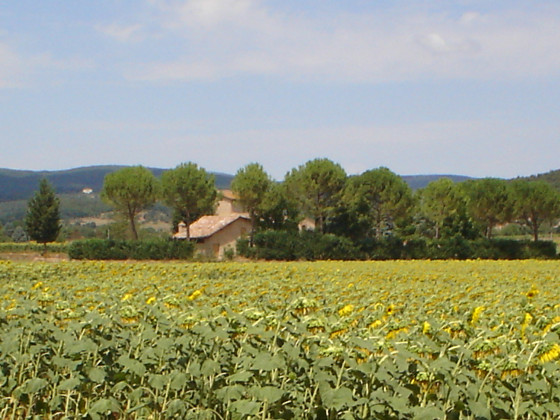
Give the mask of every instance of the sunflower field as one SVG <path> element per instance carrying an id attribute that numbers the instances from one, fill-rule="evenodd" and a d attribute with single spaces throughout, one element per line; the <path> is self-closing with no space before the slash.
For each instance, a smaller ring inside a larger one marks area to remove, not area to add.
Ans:
<path id="1" fill-rule="evenodd" d="M 470 419 L 549 419 L 560 418 L 560 261 L 429 261 L 250 263 L 100 262 L 20 263 L 0 261 L 0 419 Z"/>

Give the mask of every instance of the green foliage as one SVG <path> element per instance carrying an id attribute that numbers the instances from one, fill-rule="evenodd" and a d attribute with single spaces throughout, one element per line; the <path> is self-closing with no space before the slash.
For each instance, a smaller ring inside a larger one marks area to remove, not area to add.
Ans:
<path id="1" fill-rule="evenodd" d="M 484 226 L 485 234 L 487 238 L 491 238 L 494 227 L 498 224 L 510 221 L 512 214 L 512 194 L 509 184 L 504 180 L 492 178 L 483 178 L 485 179 L 472 180 L 461 184 L 467 197 L 467 209 L 469 216 Z"/>
<path id="2" fill-rule="evenodd" d="M 465 206 L 465 199 L 459 187 L 450 178 L 441 178 L 436 181 L 429 183 L 427 187 L 418 191 L 419 201 L 419 209 L 421 214 L 434 223 L 435 227 L 435 238 L 439 239 L 441 235 L 441 230 L 445 221 L 454 217 L 459 213 L 460 209 Z"/>
<path id="3" fill-rule="evenodd" d="M 255 235 L 254 241 L 255 247 L 250 249 L 246 240 L 241 239 L 238 243 L 237 250 L 240 255 L 251 258 L 270 260 L 282 260 L 286 261 L 301 260 L 306 260 L 310 261 L 319 260 L 347 260 L 358 259 L 360 255 L 358 250 L 349 239 L 331 234 L 321 234 L 320 232 L 304 231 L 300 232 L 274 231 L 262 231 Z"/>
<path id="4" fill-rule="evenodd" d="M 238 170 L 231 184 L 232 192 L 237 196 L 240 203 L 249 213 L 252 225 L 252 229 L 250 237 L 252 243 L 257 223 L 261 216 L 262 212 L 262 208 L 268 191 L 271 187 L 272 183 L 270 176 L 266 173 L 261 165 L 257 163 L 251 163 Z"/>
<path id="5" fill-rule="evenodd" d="M 122 260 L 126 259 L 145 260 L 157 260 L 188 259 L 192 258 L 194 251 L 194 244 L 188 241 L 178 241 L 167 239 L 154 239 L 138 241 L 115 240 L 99 239 L 87 239 L 72 242 L 68 248 L 68 254 L 70 258 L 75 259 L 98 260 Z"/>
<path id="6" fill-rule="evenodd" d="M 45 245 L 32 242 L 19 243 L 9 242 L 0 243 L 0 253 L 9 253 L 32 252 L 44 252 Z M 66 253 L 68 249 L 68 245 L 63 243 L 47 243 L 46 246 L 47 252 L 56 253 Z"/>
<path id="7" fill-rule="evenodd" d="M 94 217 L 110 211 L 111 207 L 102 201 L 98 194 L 93 194 L 89 195 L 82 193 L 76 194 L 60 194 L 61 212 L 61 219 L 70 219 L 88 217 Z"/>
<path id="8" fill-rule="evenodd" d="M 29 241 L 29 237 L 25 231 L 21 226 L 16 226 L 12 233 L 10 238 L 13 242 L 18 243 L 23 243 Z"/>
<path id="9" fill-rule="evenodd" d="M 536 242 L 539 238 L 539 228 L 545 222 L 552 222 L 560 217 L 560 193 L 549 184 L 543 181 L 535 181 L 517 180 L 512 183 L 513 205 L 513 217 L 530 228 Z"/>
<path id="10" fill-rule="evenodd" d="M 92 166 L 56 171 L 27 171 L 4 169 L 0 169 L 0 184 L 2 187 L 0 190 L 0 201 L 28 200 L 32 195 L 38 183 L 42 178 L 46 178 L 54 187 L 59 194 L 64 195 L 73 195 L 80 194 L 84 188 L 92 188 L 94 192 L 100 191 L 103 187 L 104 177 L 108 174 L 124 168 L 126 166 L 112 165 L 105 166 Z M 216 188 L 229 188 L 232 179 L 231 175 L 219 173 L 215 173 Z M 148 168 L 155 176 L 158 177 L 166 170 L 159 168 Z"/>
<path id="11" fill-rule="evenodd" d="M 25 219 L 25 230 L 28 236 L 39 243 L 45 244 L 56 240 L 61 228 L 59 206 L 60 202 L 51 186 L 46 179 L 42 179 L 39 185 L 39 189 L 33 198 L 29 200 L 27 212 Z"/>
<path id="12" fill-rule="evenodd" d="M 138 239 L 138 234 L 136 226 L 136 217 L 142 211 L 155 203 L 159 195 L 159 185 L 156 179 L 149 170 L 141 166 L 128 167 L 106 175 L 101 196 L 104 201 L 115 208 L 115 210 L 129 222 L 132 235 L 134 239 Z"/>
<path id="13" fill-rule="evenodd" d="M 0 418 L 5 419 L 227 419 L 510 419 L 551 419 L 560 417 L 559 319 L 557 262 L 396 262 L 244 264 L 224 263 L 217 264 L 86 262 L 19 264 L 0 262 L 0 402 Z"/>
<path id="14" fill-rule="evenodd" d="M 260 206 L 259 213 L 258 230 L 277 230 L 296 231 L 298 227 L 299 212 L 295 200 L 289 196 L 286 185 L 277 183 L 271 183 Z"/>
<path id="15" fill-rule="evenodd" d="M 346 183 L 347 174 L 339 164 L 335 163 L 328 159 L 323 158 L 309 161 L 288 173 L 285 178 L 285 183 L 290 195 L 298 202 L 300 212 L 305 216 L 312 217 L 315 222 L 316 229 L 323 234 L 325 227 L 339 203 L 342 191 Z"/>
<path id="16" fill-rule="evenodd" d="M 523 241 L 511 239 L 492 239 L 482 238 L 470 241 L 466 240 L 460 236 L 444 239 L 437 241 L 432 241 L 428 243 L 428 251 L 426 257 L 432 259 L 506 259 L 510 260 L 519 259 L 553 259 L 557 258 L 557 253 L 556 244 L 551 241 Z"/>
<path id="17" fill-rule="evenodd" d="M 549 184 L 558 191 L 560 191 L 560 170 L 554 170 L 546 173 L 533 176 L 526 178 L 519 178 L 524 179 L 531 181 L 543 181 Z"/>
<path id="18" fill-rule="evenodd" d="M 373 170 L 367 171 L 360 175 L 351 178 L 344 193 L 344 200 L 366 228 L 366 236 L 371 236 L 370 232 L 378 239 L 393 231 L 395 225 L 410 213 L 414 204 L 411 190 L 403 179 L 386 168 L 380 168 Z"/>
<path id="19" fill-rule="evenodd" d="M 60 199 L 60 216 L 62 220 L 83 217 L 94 217 L 111 210 L 111 207 L 101 201 L 98 194 L 87 195 L 80 192 L 72 194 L 56 194 Z M 0 202 L 0 223 L 8 223 L 23 220 L 25 216 L 27 207 L 27 201 L 23 200 L 15 200 L 13 201 Z"/>
<path id="20" fill-rule="evenodd" d="M 190 162 L 181 164 L 174 169 L 164 172 L 161 177 L 162 193 L 163 198 L 166 204 L 172 208 L 174 212 L 174 227 L 176 231 L 175 223 L 182 221 L 186 223 L 187 227 L 187 239 L 191 238 L 189 228 L 190 224 L 204 215 L 212 214 L 214 211 L 218 194 L 215 185 L 214 175 L 209 174 L 204 168 L 200 168 L 195 164 Z"/>
<path id="21" fill-rule="evenodd" d="M 406 258 L 404 254 L 404 241 L 399 238 L 391 236 L 377 239 L 373 238 L 365 238 L 360 244 L 360 249 L 366 254 L 369 259 L 378 260 L 388 260 Z M 425 256 L 416 256 L 416 258 L 424 258 Z"/>
<path id="22" fill-rule="evenodd" d="M 511 239 L 491 239 L 483 238 L 468 240 L 459 235 L 435 240 L 420 238 L 403 240 L 397 237 L 389 236 L 379 239 L 369 237 L 355 243 L 344 237 L 314 232 L 263 231 L 255 235 L 255 248 L 250 248 L 247 240 L 238 240 L 237 251 L 239 255 L 255 259 L 292 261 L 297 260 L 353 260 L 360 259 L 383 260 L 414 259 L 455 259 L 459 260 L 472 259 L 557 259 L 556 243 L 550 241 L 523 241 Z"/>

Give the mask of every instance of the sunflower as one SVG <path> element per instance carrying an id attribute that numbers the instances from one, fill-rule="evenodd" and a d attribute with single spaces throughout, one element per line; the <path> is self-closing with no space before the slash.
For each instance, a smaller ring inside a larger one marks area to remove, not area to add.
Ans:
<path id="1" fill-rule="evenodd" d="M 526 297 L 530 299 L 534 298 L 535 297 L 540 293 L 538 289 L 534 286 L 532 286 L 531 290 L 530 290 L 526 293 Z"/>
<path id="2" fill-rule="evenodd" d="M 189 295 L 187 299 L 190 301 L 192 301 L 196 299 L 197 298 L 202 295 L 202 291 L 199 289 L 197 290 L 196 290 L 190 295 Z"/>
<path id="3" fill-rule="evenodd" d="M 485 306 L 477 306 L 473 311 L 471 318 L 471 324 L 475 324 L 477 322 L 485 308 L 483 307 Z"/>
<path id="4" fill-rule="evenodd" d="M 547 346 L 546 350 L 539 355 L 539 361 L 542 363 L 550 362 L 555 360 L 559 358 L 560 356 L 560 346 L 556 343 L 553 344 L 548 346 Z"/>
<path id="5" fill-rule="evenodd" d="M 338 310 L 339 317 L 340 316 L 346 316 L 350 314 L 354 311 L 354 305 L 352 304 L 347 304 L 342 308 Z"/>

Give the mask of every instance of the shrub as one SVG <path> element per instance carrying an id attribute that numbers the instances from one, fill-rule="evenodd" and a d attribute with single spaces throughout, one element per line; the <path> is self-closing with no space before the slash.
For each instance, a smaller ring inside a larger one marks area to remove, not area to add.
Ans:
<path id="1" fill-rule="evenodd" d="M 378 260 L 407 259 L 522 259 L 534 258 L 548 259 L 557 257 L 556 244 L 550 241 L 520 241 L 513 239 L 484 239 L 468 240 L 459 235 L 453 237 L 436 240 L 427 240 L 420 238 L 404 241 L 397 237 L 387 237 L 379 240 L 368 238 L 356 244 L 344 237 L 308 231 L 300 232 L 270 231 L 256 233 L 254 240 L 255 246 L 251 249 L 247 240 L 239 240 L 237 244 L 237 253 L 245 257 L 269 260 L 323 260 L 327 259 L 340 260 L 352 260 L 366 258 Z"/>
<path id="2" fill-rule="evenodd" d="M 72 242 L 69 247 L 68 252 L 70 258 L 75 259 L 102 260 L 116 260 L 133 259 L 140 260 L 187 259 L 192 258 L 194 250 L 194 243 L 186 241 L 177 241 L 169 239 L 154 239 L 142 241 L 110 240 L 106 239 L 87 239 Z"/>
<path id="3" fill-rule="evenodd" d="M 316 232 L 304 231 L 298 235 L 303 246 L 296 248 L 296 254 L 300 259 L 317 260 L 354 260 L 359 258 L 360 254 L 359 250 L 350 239 L 332 234 L 321 234 Z"/>
<path id="4" fill-rule="evenodd" d="M 415 239 L 411 239 L 404 241 L 402 245 L 401 259 L 423 259 L 427 258 L 428 253 L 427 242 L 424 238 L 417 238 Z"/>
<path id="5" fill-rule="evenodd" d="M 361 242 L 360 248 L 370 259 L 379 260 L 401 259 L 403 252 L 403 241 L 399 238 L 392 236 L 379 239 L 368 238 Z"/>
<path id="6" fill-rule="evenodd" d="M 310 231 L 297 232 L 285 231 L 271 231 L 258 232 L 254 237 L 254 247 L 250 248 L 247 240 L 243 239 L 237 242 L 237 253 L 248 258 L 255 258 L 269 260 L 282 260 L 286 261 L 295 260 L 323 260 L 327 259 L 336 260 L 346 260 L 357 259 L 360 254 L 358 248 L 354 245 L 350 239 L 330 234 L 322 234 Z"/>
<path id="7" fill-rule="evenodd" d="M 521 241 L 513 239 L 480 239 L 468 241 L 459 236 L 453 238 L 434 241 L 430 241 L 427 252 L 427 257 L 433 259 L 522 259 L 534 258 L 548 259 L 557 257 L 556 248 L 556 243 L 549 241 L 543 241 L 535 242 L 527 240 Z"/>
<path id="8" fill-rule="evenodd" d="M 529 258 L 548 259 L 557 258 L 557 246 L 555 242 L 551 241 L 529 241 L 526 246 L 526 257 Z"/>
<path id="9" fill-rule="evenodd" d="M 309 253 L 304 249 L 304 243 L 299 233 L 284 231 L 271 231 L 258 232 L 254 237 L 255 255 L 257 258 L 269 260 L 296 260 L 303 254 Z M 309 259 L 307 254 L 304 258 Z"/>

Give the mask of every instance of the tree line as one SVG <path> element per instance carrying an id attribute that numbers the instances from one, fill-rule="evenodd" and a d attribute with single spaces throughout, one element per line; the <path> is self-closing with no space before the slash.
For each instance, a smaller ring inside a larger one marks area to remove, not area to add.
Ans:
<path id="1" fill-rule="evenodd" d="M 259 163 L 251 163 L 238 170 L 231 183 L 231 189 L 250 217 L 253 228 L 249 240 L 252 247 L 255 233 L 265 231 L 297 232 L 299 223 L 305 218 L 312 219 L 317 234 L 331 234 L 349 239 L 356 243 L 390 237 L 409 238 L 421 237 L 435 239 L 458 237 L 470 240 L 482 237 L 491 238 L 496 227 L 510 223 L 521 225 L 529 229 L 535 242 L 539 240 L 539 233 L 544 223 L 553 226 L 560 218 L 560 193 L 547 182 L 522 179 L 510 181 L 492 178 L 477 179 L 456 183 L 447 178 L 441 178 L 414 192 L 402 178 L 387 168 L 382 167 L 366 171 L 361 174 L 349 176 L 340 165 L 328 159 L 321 158 L 309 161 L 289 171 L 281 182 L 274 181 Z M 138 239 L 138 215 L 160 200 L 172 209 L 174 231 L 181 221 L 187 224 L 187 237 L 191 237 L 188 226 L 202 216 L 214 213 L 220 194 L 215 185 L 214 175 L 191 161 L 166 171 L 157 179 L 148 168 L 141 166 L 127 167 L 106 175 L 101 194 L 102 199 L 127 221 L 132 237 Z M 57 200 L 47 181 L 43 180 L 35 197 L 29 202 L 26 220 L 26 231 L 31 238 L 43 243 L 54 240 L 60 229 Z"/>
<path id="2" fill-rule="evenodd" d="M 356 241 L 370 238 L 379 239 L 389 236 L 411 237 L 420 236 L 437 239 L 456 236 L 472 239 L 479 237 L 491 238 L 496 227 L 510 222 L 528 227 L 536 242 L 543 224 L 553 225 L 560 217 L 560 193 L 547 182 L 521 179 L 510 181 L 493 178 L 485 178 L 456 183 L 445 177 L 432 182 L 426 187 L 414 192 L 402 178 L 387 168 L 382 167 L 366 171 L 358 175 L 349 176 L 340 165 L 328 159 L 313 159 L 289 171 L 281 182 L 275 182 L 259 163 L 251 163 L 238 170 L 231 184 L 231 189 L 250 217 L 254 232 L 266 230 L 296 231 L 302 218 L 312 218 L 317 232 L 344 236 Z M 184 163 L 163 173 L 158 181 L 149 170 L 140 166 L 125 168 L 106 176 L 101 197 L 127 219 L 133 236 L 137 239 L 136 216 L 159 199 L 173 209 L 173 223 L 175 231 L 180 220 L 189 225 L 203 215 L 213 213 L 219 196 L 212 174 L 193 163 Z"/>

